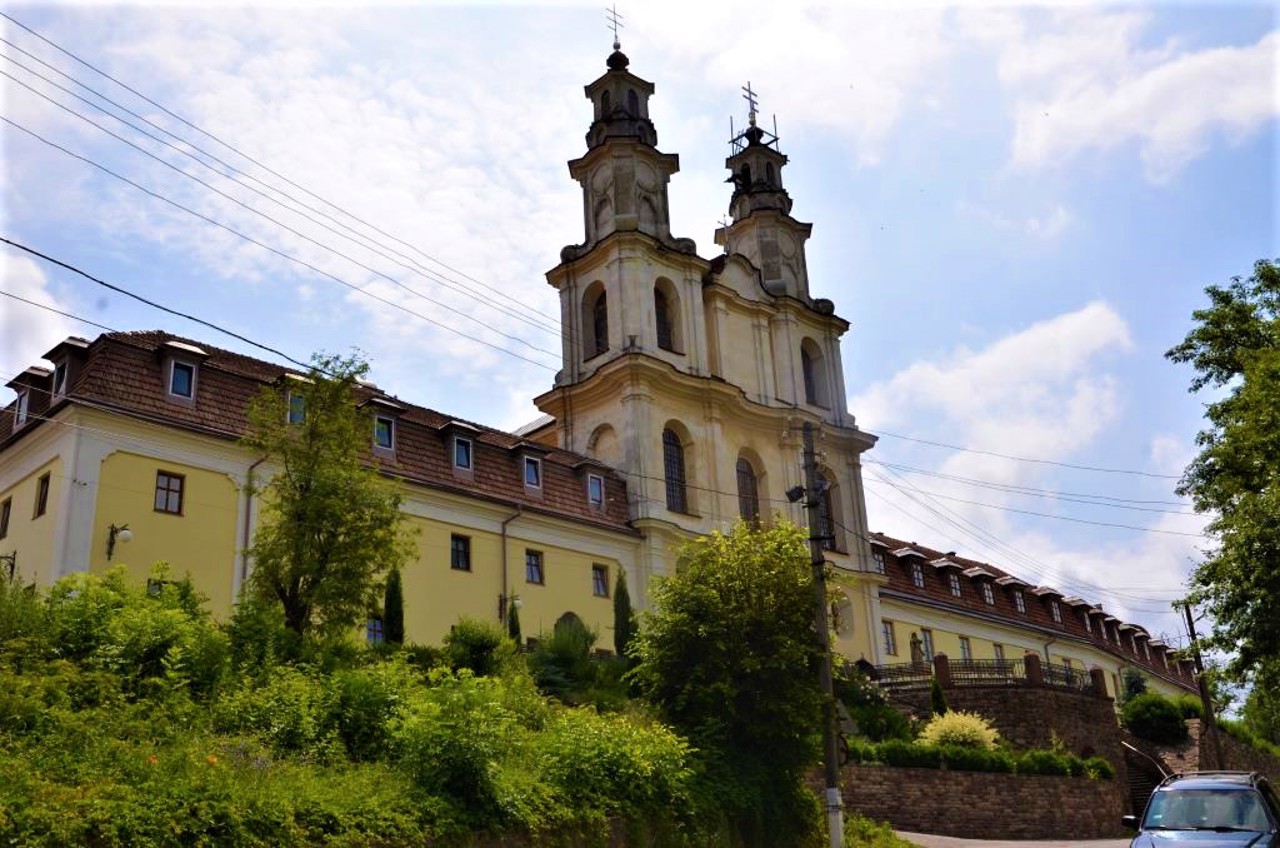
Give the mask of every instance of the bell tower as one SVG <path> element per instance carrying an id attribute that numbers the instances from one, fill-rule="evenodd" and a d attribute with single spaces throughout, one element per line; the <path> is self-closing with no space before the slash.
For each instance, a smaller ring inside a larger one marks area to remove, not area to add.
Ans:
<path id="1" fill-rule="evenodd" d="M 780 150 L 778 136 L 758 126 L 756 96 L 749 82 L 744 90 L 749 106 L 748 127 L 731 140 L 731 154 L 726 162 L 734 188 L 730 203 L 731 223 L 716 232 L 715 242 L 725 247 L 726 253 L 743 255 L 759 270 L 764 288 L 774 295 L 788 295 L 804 301 L 809 297 L 805 244 L 810 235 L 812 227 L 791 217 L 792 201 L 782 183 L 782 170 L 789 160 Z"/>

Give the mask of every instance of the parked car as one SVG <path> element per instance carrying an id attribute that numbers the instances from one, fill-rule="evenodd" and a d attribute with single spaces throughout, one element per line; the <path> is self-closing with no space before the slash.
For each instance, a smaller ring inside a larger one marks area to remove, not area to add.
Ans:
<path id="1" fill-rule="evenodd" d="M 1130 848 L 1276 848 L 1280 848 L 1280 798 L 1267 779 L 1257 773 L 1230 771 L 1202 771 L 1176 775 L 1166 779 L 1153 791 L 1142 817 L 1130 815 L 1123 818 L 1124 825 L 1139 831 Z"/>

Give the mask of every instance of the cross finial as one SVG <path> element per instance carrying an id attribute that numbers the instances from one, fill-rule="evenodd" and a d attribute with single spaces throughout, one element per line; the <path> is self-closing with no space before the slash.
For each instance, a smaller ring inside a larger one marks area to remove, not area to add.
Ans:
<path id="1" fill-rule="evenodd" d="M 747 100 L 749 107 L 748 117 L 750 126 L 755 127 L 757 118 L 757 108 L 756 93 L 752 90 L 750 81 L 747 85 L 741 89 L 744 91 L 743 99 Z"/>
<path id="2" fill-rule="evenodd" d="M 607 24 L 612 30 L 614 38 L 613 45 L 613 50 L 620 50 L 619 28 L 625 26 L 622 22 L 623 16 L 618 13 L 616 9 L 616 2 L 612 6 L 605 9 Z"/>

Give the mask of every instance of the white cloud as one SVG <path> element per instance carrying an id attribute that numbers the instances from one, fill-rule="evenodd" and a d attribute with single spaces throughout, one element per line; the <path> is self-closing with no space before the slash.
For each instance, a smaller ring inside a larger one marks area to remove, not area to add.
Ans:
<path id="1" fill-rule="evenodd" d="M 1069 227 L 1073 221 L 1073 216 L 1063 205 L 1058 204 L 1046 218 L 1030 217 L 1023 224 L 1024 231 L 1029 235 L 1043 241 L 1056 241 Z"/>
<path id="2" fill-rule="evenodd" d="M 1087 150 L 1107 151 L 1135 144 L 1149 181 L 1166 182 L 1220 138 L 1237 144 L 1280 113 L 1280 99 L 1277 95 L 1277 53 L 1280 49 L 1280 32 L 1271 32 L 1253 44 L 1187 50 L 1173 40 L 1155 49 L 1142 49 L 1136 45 L 1150 17 L 1135 13 L 1100 13 L 1089 10 L 1058 14 L 1046 32 L 1029 33 L 1024 25 L 1020 37 L 1009 41 L 1000 58 L 999 77 L 1016 98 L 1012 164 L 1022 168 L 1039 168 L 1060 164 Z"/>
<path id="3" fill-rule="evenodd" d="M 0 307 L 0 385 L 7 382 L 31 365 L 40 363 L 42 354 L 57 342 L 74 333 L 76 325 L 68 319 L 47 309 L 69 311 L 50 290 L 44 273 L 33 261 L 26 258 L 0 254 L 0 291 L 15 297 L 2 297 Z M 13 298 L 21 298 L 40 306 L 21 302 Z M 6 401 L 10 392 L 5 389 Z"/>

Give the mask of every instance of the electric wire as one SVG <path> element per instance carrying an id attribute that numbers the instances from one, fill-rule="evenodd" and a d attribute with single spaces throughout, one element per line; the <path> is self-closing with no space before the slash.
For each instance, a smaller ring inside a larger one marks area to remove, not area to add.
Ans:
<path id="1" fill-rule="evenodd" d="M 959 446 L 881 430 L 869 431 L 878 436 L 884 436 L 956 451 L 988 456 L 1021 462 L 1039 464 L 1098 473 L 1117 474 L 1176 480 L 1180 479 L 1180 475 L 1171 475 L 1137 470 L 1075 464 L 1051 460 L 1016 456 L 990 451 Z"/>
<path id="2" fill-rule="evenodd" d="M 1134 509 L 1139 507 L 1129 505 L 1143 505 L 1188 506 L 1187 502 L 1128 498 L 1102 494 L 1052 490 L 943 473 L 893 462 L 864 458 L 861 462 L 902 471 L 998 491 L 1057 499 L 1080 498 L 1079 503 L 1092 503 L 1096 501 L 1095 505 Z M 1193 515 L 1195 511 L 1147 510 L 1172 514 Z"/>
<path id="3" fill-rule="evenodd" d="M 171 199 L 149 189 L 134 181 L 115 172 L 103 165 L 80 155 L 44 137 L 4 115 L 0 115 L 0 120 L 60 151 L 108 174 L 161 201 L 185 212 L 280 257 L 332 280 L 351 290 L 459 336 L 549 371 L 556 371 L 556 367 L 535 360 L 491 342 L 465 332 L 400 304 L 357 286 L 304 260 L 299 259 Z M 29 249 L 10 241 L 23 249 Z"/>
<path id="4" fill-rule="evenodd" d="M 377 233 L 417 253 L 429 261 L 483 288 L 514 301 L 510 296 L 456 269 L 408 242 L 393 235 L 297 183 L 257 159 L 179 115 L 146 95 L 84 59 L 6 13 L 0 10 L 0 16 L 37 38 L 68 58 L 107 79 L 186 126 L 206 137 L 296 189 Z M 532 311 L 553 321 L 559 321 L 556 317 L 521 304 Z M 61 71 L 56 71 L 90 91 L 88 87 Z M 54 68 L 36 57 L 32 56 L 47 67 Z"/>
<path id="5" fill-rule="evenodd" d="M 477 293 L 415 262 L 411 265 L 394 259 L 378 244 L 352 228 L 237 169 L 212 155 L 90 88 L 85 88 L 97 96 L 203 154 L 232 172 L 244 176 L 285 197 L 303 208 L 325 217 L 354 234 L 349 235 L 293 207 L 236 177 L 224 173 L 194 154 L 130 122 L 6 55 L 0 54 L 5 59 L 53 87 L 135 131 L 271 202 L 403 268 L 506 315 L 548 333 L 558 335 L 559 327 L 532 319 L 518 311 Z M 46 101 L 174 170 L 240 205 L 244 204 L 107 129 L 84 115 L 68 107 L 1 69 L 0 74 Z M 348 256 L 306 237 L 301 237 L 392 281 L 414 294 L 453 311 L 457 311 L 360 263 Z M 248 209 L 297 235 L 301 235 L 277 220 L 246 206 Z M 414 261 L 391 248 L 384 248 L 403 259 Z M 1 37 L 0 43 L 12 44 Z"/>
<path id="6" fill-rule="evenodd" d="M 418 291 L 349 255 L 309 236 L 176 166 L 76 111 L 54 101 L 0 69 L 0 76 L 6 77 L 31 91 L 38 96 L 177 173 L 191 180 L 251 213 L 264 219 L 308 243 L 339 257 L 395 286 L 507 339 L 549 356 L 558 357 L 558 353 L 538 346 L 519 337 L 500 330 L 478 318 L 468 314 Z M 366 289 L 358 287 L 358 291 L 365 293 Z M 109 173 L 116 174 L 104 168 Z"/>

